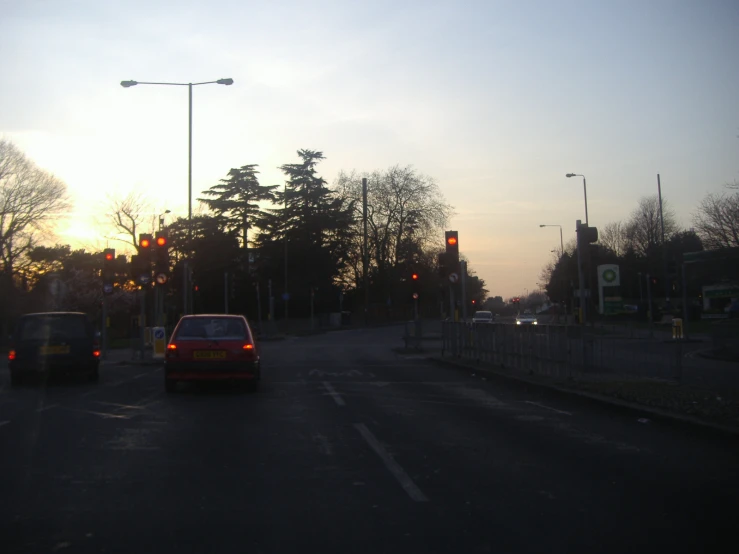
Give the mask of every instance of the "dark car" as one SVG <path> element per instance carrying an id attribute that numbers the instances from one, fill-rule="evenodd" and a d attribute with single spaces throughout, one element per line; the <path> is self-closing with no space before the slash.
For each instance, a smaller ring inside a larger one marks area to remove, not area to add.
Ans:
<path id="1" fill-rule="evenodd" d="M 11 341 L 8 357 L 11 380 L 12 385 L 20 384 L 24 377 L 62 374 L 67 375 L 86 375 L 92 380 L 97 380 L 99 375 L 100 347 L 93 327 L 85 313 L 75 312 L 47 312 L 22 315 L 18 320 Z"/>
<path id="2" fill-rule="evenodd" d="M 215 381 L 242 381 L 252 390 L 256 390 L 261 377 L 260 359 L 257 347 L 250 327 L 245 317 L 238 315 L 214 314 L 199 314 L 182 317 L 175 328 L 168 344 L 165 359 L 165 388 L 167 392 L 174 392 L 177 382 L 198 380 Z"/>

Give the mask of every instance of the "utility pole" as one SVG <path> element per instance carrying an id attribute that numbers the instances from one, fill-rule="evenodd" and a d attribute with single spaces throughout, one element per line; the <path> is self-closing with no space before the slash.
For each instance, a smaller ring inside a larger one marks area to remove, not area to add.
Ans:
<path id="1" fill-rule="evenodd" d="M 368 192 L 367 179 L 362 177 L 363 214 L 363 249 L 364 253 L 363 260 L 363 283 L 365 295 L 364 302 L 364 322 L 366 327 L 368 321 L 369 299 L 368 268 L 369 263 L 368 250 L 368 199 L 367 201 Z"/>
<path id="2" fill-rule="evenodd" d="M 667 246 L 665 242 L 665 234 L 663 214 L 663 204 L 661 192 L 660 174 L 657 174 L 658 193 L 661 233 L 661 238 L 663 254 L 663 268 L 666 303 L 669 308 L 670 298 L 668 272 L 668 267 Z"/>

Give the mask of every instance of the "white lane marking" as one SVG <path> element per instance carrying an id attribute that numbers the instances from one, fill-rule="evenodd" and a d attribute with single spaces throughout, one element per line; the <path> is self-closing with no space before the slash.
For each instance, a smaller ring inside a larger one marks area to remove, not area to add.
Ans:
<path id="1" fill-rule="evenodd" d="M 541 408 L 565 415 L 572 416 L 573 414 L 569 412 L 556 409 L 536 402 L 530 401 L 524 401 L 524 403 L 525 403 L 537 406 Z"/>
<path id="2" fill-rule="evenodd" d="M 40 412 L 48 410 L 59 406 L 59 404 L 49 404 L 51 405 L 43 406 L 41 407 L 36 410 L 36 412 Z"/>
<path id="3" fill-rule="evenodd" d="M 5 425 L 11 422 L 9 421 L 0 421 L 0 427 Z"/>
<path id="4" fill-rule="evenodd" d="M 149 375 L 149 373 L 143 373 L 136 375 L 131 378 L 133 379 L 138 379 L 143 377 Z"/>
<path id="5" fill-rule="evenodd" d="M 345 401 L 341 396 L 333 387 L 329 382 L 323 380 L 322 384 L 327 391 L 330 396 L 331 396 L 338 406 L 345 406 Z"/>
<path id="6" fill-rule="evenodd" d="M 354 423 L 355 427 L 369 445 L 381 459 L 386 467 L 396 479 L 411 499 L 417 502 L 426 502 L 429 500 L 403 469 L 394 459 L 367 427 L 361 423 Z"/>
<path id="7" fill-rule="evenodd" d="M 327 437 L 319 433 L 313 435 L 313 440 L 318 443 L 322 452 L 326 455 L 332 455 L 333 453 L 332 445 L 330 443 Z"/>

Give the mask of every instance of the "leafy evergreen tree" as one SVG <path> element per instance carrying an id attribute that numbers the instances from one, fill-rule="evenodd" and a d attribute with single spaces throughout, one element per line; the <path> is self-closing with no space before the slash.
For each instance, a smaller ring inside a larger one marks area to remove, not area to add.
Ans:
<path id="1" fill-rule="evenodd" d="M 228 230 L 239 232 L 242 248 L 248 249 L 248 231 L 255 226 L 259 227 L 264 214 L 258 202 L 274 202 L 275 196 L 273 191 L 278 185 L 263 186 L 259 184 L 256 163 L 229 170 L 227 179 L 221 179 L 220 183 L 201 193 L 211 198 L 200 198 L 199 201 L 203 203 L 219 217 L 223 219 Z"/>

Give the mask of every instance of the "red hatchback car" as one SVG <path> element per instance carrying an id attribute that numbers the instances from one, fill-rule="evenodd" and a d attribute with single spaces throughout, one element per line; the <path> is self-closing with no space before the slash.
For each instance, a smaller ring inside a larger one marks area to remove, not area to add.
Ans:
<path id="1" fill-rule="evenodd" d="M 212 314 L 184 315 L 175 328 L 168 344 L 165 359 L 165 387 L 167 392 L 174 392 L 178 381 L 206 380 L 211 381 L 217 380 L 244 381 L 251 390 L 256 390 L 261 377 L 259 353 L 249 325 L 245 317 L 238 315 Z"/>

